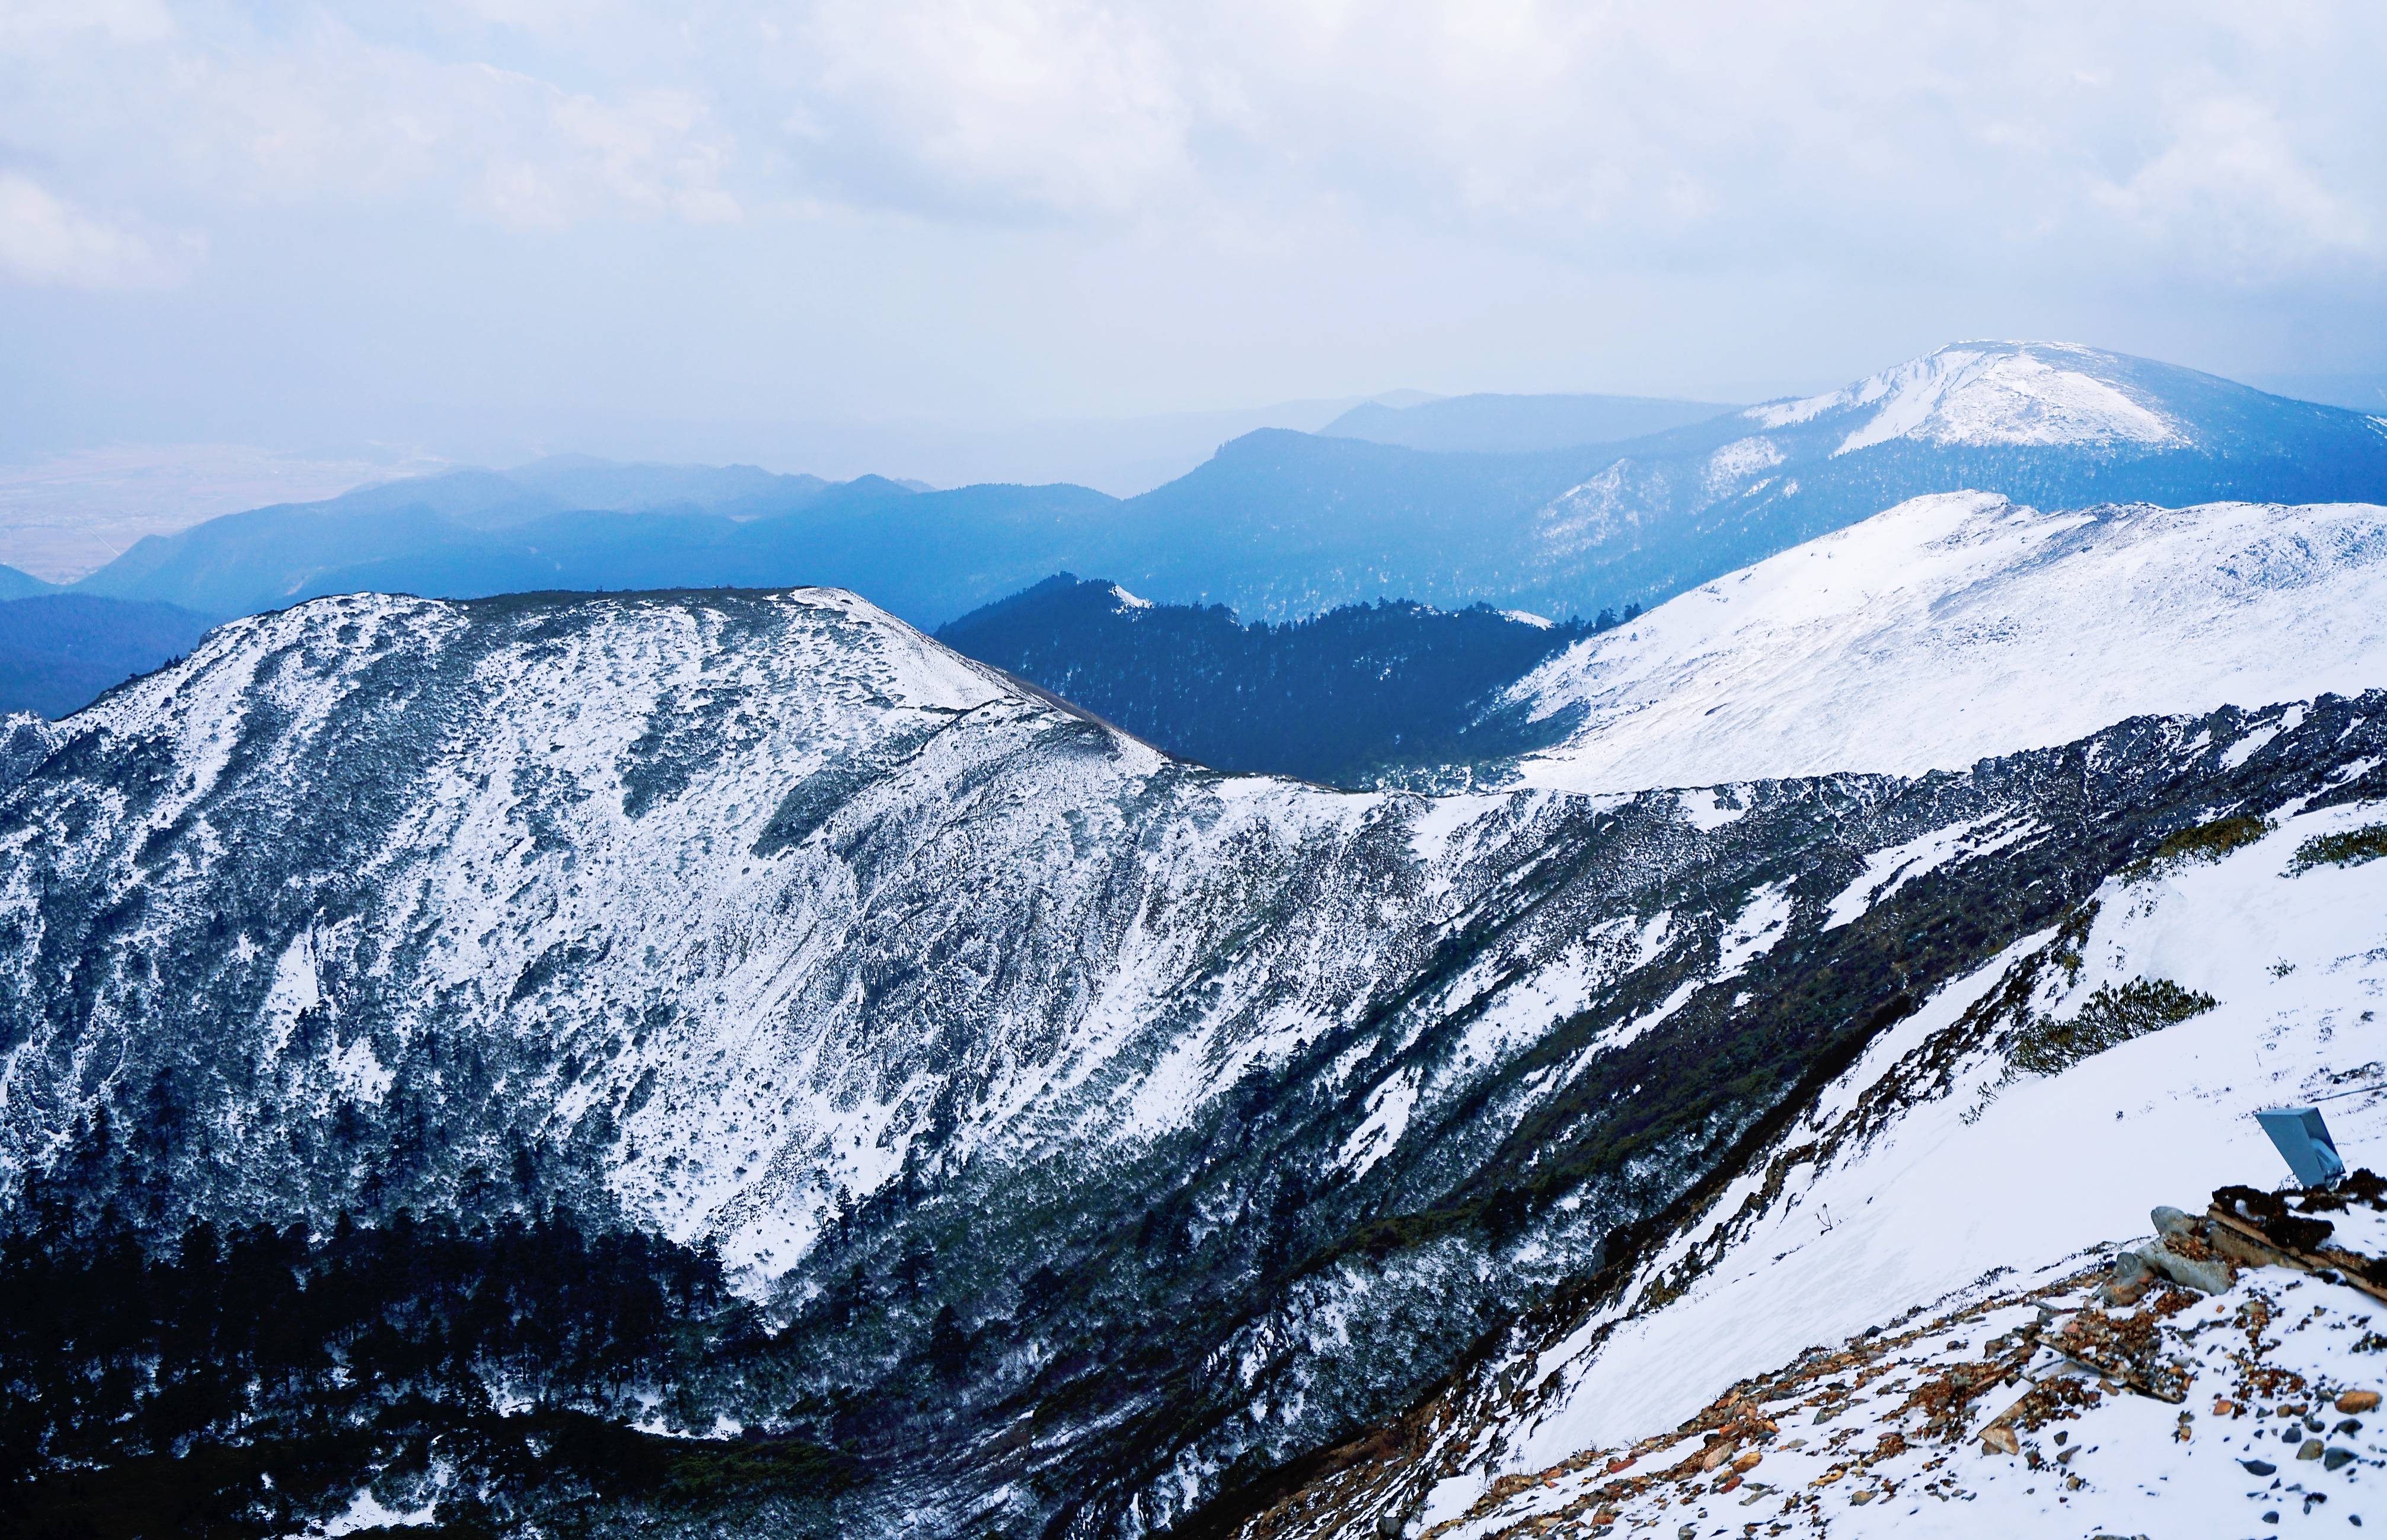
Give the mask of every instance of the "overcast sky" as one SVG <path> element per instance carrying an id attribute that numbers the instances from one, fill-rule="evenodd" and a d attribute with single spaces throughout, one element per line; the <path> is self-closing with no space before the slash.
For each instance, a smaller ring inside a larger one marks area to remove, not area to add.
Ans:
<path id="1" fill-rule="evenodd" d="M 130 0 L 0 0 L 0 452 L 20 459 L 132 441 L 488 457 L 499 446 L 650 453 L 661 425 L 766 463 L 772 423 L 828 419 L 1063 417 L 1207 410 L 1393 389 L 1635 392 L 1737 400 L 1829 385 L 1959 337 L 2059 336 L 2251 377 L 2387 369 L 2387 6 L 2336 4 L 1601 4 L 825 0 L 819 4 L 496 0 L 293 5 Z"/>

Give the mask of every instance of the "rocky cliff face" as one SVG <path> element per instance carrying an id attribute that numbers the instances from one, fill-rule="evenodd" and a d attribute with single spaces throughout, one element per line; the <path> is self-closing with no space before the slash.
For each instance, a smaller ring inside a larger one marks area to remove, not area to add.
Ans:
<path id="1" fill-rule="evenodd" d="M 158 1237 L 197 1214 L 221 1223 L 524 1215 L 553 1205 L 721 1255 L 768 1332 L 739 1373 L 647 1388 L 666 1426 L 807 1437 L 865 1474 L 831 1503 L 841 1532 L 1130 1534 L 1249 1508 L 1291 1463 L 1409 1403 L 1497 1325 L 1592 1272 L 1760 1144 L 1936 990 L 2061 919 L 2116 870 L 2219 810 L 2352 795 L 2387 751 L 2378 701 L 2127 723 L 2078 743 L 1913 780 L 1852 776 L 1596 798 L 1539 789 L 1437 801 L 1197 771 L 965 662 L 847 594 L 802 590 L 443 602 L 371 597 L 323 600 L 223 628 L 188 660 L 28 740 L 0 806 L 0 1161 L 13 1193 L 78 1172 Z"/>

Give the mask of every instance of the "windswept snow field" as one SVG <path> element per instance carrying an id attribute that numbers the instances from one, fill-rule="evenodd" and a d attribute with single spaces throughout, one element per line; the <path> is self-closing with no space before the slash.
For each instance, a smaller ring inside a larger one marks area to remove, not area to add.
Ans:
<path id="1" fill-rule="evenodd" d="M 1573 712 L 1583 723 L 1565 744 L 1523 762 L 1527 784 L 1577 791 L 1611 791 L 1855 771 L 1913 775 L 2068 740 L 2137 714 L 2198 713 L 2227 703 L 2251 708 L 2330 692 L 2354 693 L 2387 679 L 2387 509 L 2361 503 L 2304 507 L 2227 502 L 2177 510 L 2133 504 L 2050 514 L 1981 493 L 1926 496 L 1703 586 L 1613 631 L 1584 641 L 1520 681 L 1510 695 L 1538 717 Z"/>

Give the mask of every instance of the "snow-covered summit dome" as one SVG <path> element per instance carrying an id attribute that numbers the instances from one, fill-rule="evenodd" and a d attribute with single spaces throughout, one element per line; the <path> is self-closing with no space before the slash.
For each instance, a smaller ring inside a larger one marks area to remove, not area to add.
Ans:
<path id="1" fill-rule="evenodd" d="M 2105 444 L 2128 443 L 2155 447 L 2190 447 L 2194 438 L 2149 385 L 2140 360 L 2072 344 L 2045 342 L 1965 342 L 1952 345 L 1870 376 L 1835 393 L 1749 408 L 1745 415 L 1770 429 L 1847 419 L 1847 434 L 1833 453 L 1843 454 L 1901 437 L 1946 446 Z"/>

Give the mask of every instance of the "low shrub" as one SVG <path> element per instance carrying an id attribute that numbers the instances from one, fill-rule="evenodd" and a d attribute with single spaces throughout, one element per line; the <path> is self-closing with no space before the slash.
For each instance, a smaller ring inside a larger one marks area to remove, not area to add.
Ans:
<path id="1" fill-rule="evenodd" d="M 2179 865 L 2216 862 L 2235 850 L 2256 841 L 2271 831 L 2273 826 L 2265 818 L 2242 814 L 2224 817 L 2181 829 L 2165 838 L 2151 854 L 2124 869 L 2125 879 L 2133 883 Z"/>
<path id="2" fill-rule="evenodd" d="M 2008 1058 L 2014 1068 L 2027 1073 L 2051 1075 L 2089 1057 L 2213 1009 L 2218 1004 L 2214 997 L 2166 979 L 2136 978 L 2118 987 L 2102 985 L 2084 1004 L 2079 1014 L 2069 1020 L 2040 1018 L 2016 1031 L 2009 1041 Z"/>
<path id="3" fill-rule="evenodd" d="M 2291 870 L 2300 873 L 2323 865 L 2351 866 L 2387 856 L 2387 824 L 2378 824 L 2352 830 L 2312 838 L 2300 846 L 2291 863 Z"/>

